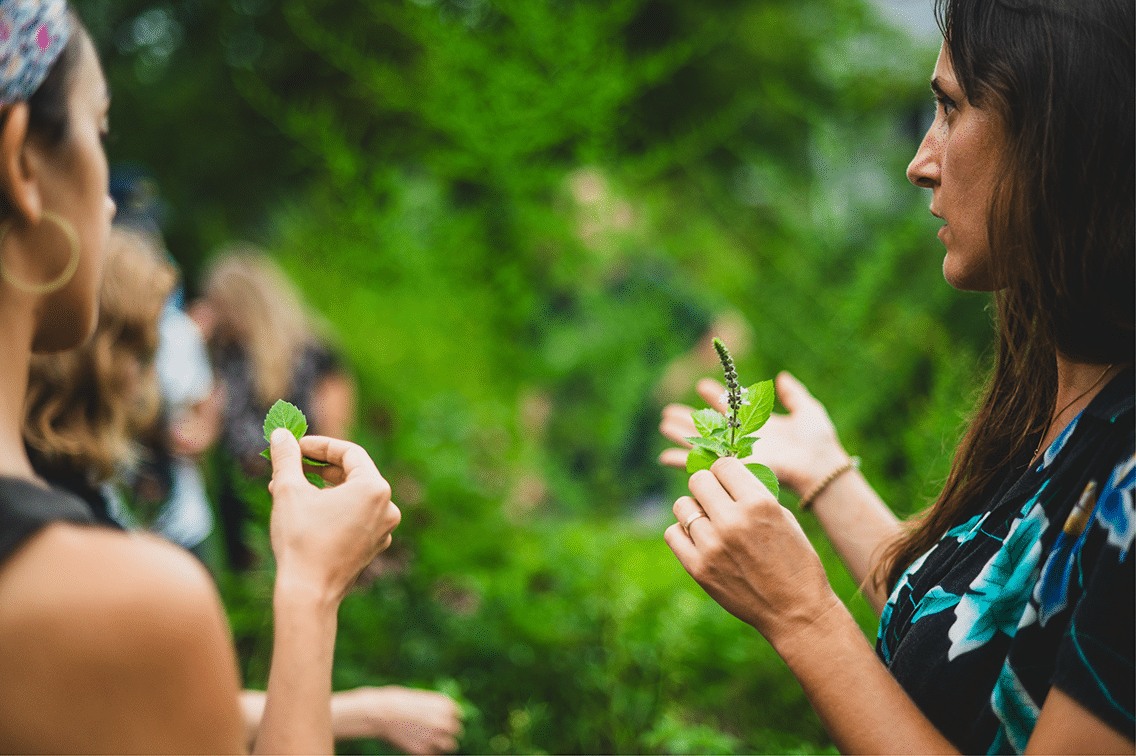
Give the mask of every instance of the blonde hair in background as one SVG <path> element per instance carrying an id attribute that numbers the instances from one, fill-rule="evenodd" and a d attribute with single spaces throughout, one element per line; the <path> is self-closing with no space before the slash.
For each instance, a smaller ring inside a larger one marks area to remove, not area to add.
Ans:
<path id="1" fill-rule="evenodd" d="M 216 337 L 220 344 L 236 342 L 248 356 L 256 398 L 265 407 L 290 393 L 294 360 L 305 346 L 323 339 L 326 330 L 305 304 L 297 288 L 275 261 L 259 249 L 250 245 L 237 245 L 227 248 L 214 258 L 203 279 L 202 292 L 216 316 Z"/>
<path id="2" fill-rule="evenodd" d="M 89 342 L 72 351 L 49 355 L 32 355 L 23 429 L 25 442 L 42 455 L 49 466 L 92 471 L 93 483 L 110 478 L 119 467 L 129 464 L 134 458 L 133 439 L 155 422 L 161 399 L 152 361 L 158 345 L 160 312 L 177 281 L 177 271 L 149 236 L 115 227 L 111 232 L 101 291 L 98 324 Z"/>

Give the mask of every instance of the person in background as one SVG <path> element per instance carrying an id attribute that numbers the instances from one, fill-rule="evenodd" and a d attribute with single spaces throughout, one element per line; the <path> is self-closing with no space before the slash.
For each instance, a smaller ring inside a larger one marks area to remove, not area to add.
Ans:
<path id="1" fill-rule="evenodd" d="M 161 402 L 160 412 L 150 428 L 135 440 L 141 441 L 137 457 L 124 476 L 131 499 L 131 509 L 138 523 L 193 552 L 214 570 L 216 565 L 209 538 L 214 529 L 213 513 L 201 471 L 202 458 L 217 439 L 219 431 L 213 373 L 201 334 L 183 309 L 184 293 L 179 272 L 177 282 L 167 297 L 160 317 L 158 346 L 154 361 Z M 117 207 L 115 225 L 141 236 L 177 272 L 177 264 L 165 248 L 160 227 L 166 211 L 155 178 L 142 166 L 127 164 L 111 168 L 110 190 Z"/>
<path id="2" fill-rule="evenodd" d="M 110 524 L 131 528 L 138 518 L 131 496 L 121 497 L 116 479 L 131 468 L 138 463 L 138 447 L 133 438 L 140 429 L 148 429 L 158 413 L 160 382 L 155 365 L 161 342 L 160 327 L 177 274 L 150 235 L 115 227 L 111 232 L 100 297 L 99 321 L 93 336 L 83 346 L 65 353 L 32 356 L 24 434 L 36 469 L 47 481 L 76 493 Z M 392 686 L 368 686 L 331 694 L 332 728 L 336 739 L 378 737 L 409 753 L 426 755 L 454 751 L 461 728 L 459 706 L 443 693 Z M 267 697 L 263 691 L 243 690 L 240 699 L 247 740 L 254 744 Z M 155 525 L 149 528 L 165 536 Z"/>
<path id="3" fill-rule="evenodd" d="M 306 415 L 311 433 L 350 438 L 355 412 L 355 381 L 332 345 L 329 327 L 309 310 L 293 283 L 270 257 L 252 246 L 234 246 L 213 257 L 201 280 L 202 297 L 190 305 L 188 311 L 206 338 L 223 399 L 220 410 L 222 464 L 221 487 L 218 504 L 230 565 L 238 570 L 250 567 L 253 557 L 244 539 L 244 524 L 249 515 L 247 503 L 240 497 L 238 476 L 255 477 L 265 474 L 263 423 L 267 411 L 279 398 L 293 403 Z"/>
<path id="4" fill-rule="evenodd" d="M 720 604 L 763 634 L 793 671 L 840 751 L 871 753 L 1133 753 L 1136 736 L 1134 709 L 1136 420 L 1134 416 L 1134 294 L 1136 23 L 1133 0 L 938 0 L 944 40 L 931 80 L 938 112 L 908 168 L 910 182 L 931 190 L 931 213 L 942 220 L 943 276 L 957 289 L 992 292 L 997 314 L 998 344 L 995 367 L 936 504 L 912 522 L 901 524 L 858 472 L 821 403 L 788 373 L 779 376 L 775 388 L 789 414 L 771 417 L 753 451 L 818 519 L 844 562 L 881 616 L 874 652 L 829 584 L 820 560 L 795 518 L 735 459 L 722 459 L 689 479 L 691 495 L 678 500 L 665 539 L 685 568 Z M 688 407 L 671 406 L 664 413 L 662 432 L 675 443 L 695 434 Z M 709 381 L 699 391 L 720 410 L 721 386 Z M 684 464 L 686 448 L 665 451 L 665 463 Z"/>
<path id="5" fill-rule="evenodd" d="M 214 583 L 199 562 L 183 550 L 156 537 L 126 533 L 105 523 L 83 500 L 51 486 L 33 468 L 23 436 L 31 355 L 68 351 L 83 344 L 95 329 L 107 242 L 115 206 L 108 193 L 108 166 L 101 142 L 108 129 L 109 91 L 95 49 L 77 16 L 63 0 L 0 0 L 0 299 L 0 332 L 5 333 L 5 358 L 0 364 L 0 663 L 0 751 L 28 753 L 239 752 L 246 748 L 235 650 Z M 325 436 L 297 439 L 281 428 L 271 440 L 273 466 L 271 539 L 277 566 L 273 593 L 274 641 L 265 708 L 255 748 L 269 753 L 332 753 L 330 686 L 339 605 L 361 570 L 388 546 L 400 516 L 387 484 L 363 448 Z M 318 472 L 335 487 L 319 490 L 304 479 L 302 456 L 330 463 Z"/>

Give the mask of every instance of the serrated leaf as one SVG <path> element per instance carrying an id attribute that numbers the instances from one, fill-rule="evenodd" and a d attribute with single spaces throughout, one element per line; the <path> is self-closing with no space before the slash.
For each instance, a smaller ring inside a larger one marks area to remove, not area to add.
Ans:
<path id="1" fill-rule="evenodd" d="M 760 463 L 745 463 L 746 468 L 750 470 L 758 480 L 762 482 L 775 498 L 779 496 L 779 484 L 776 476 L 770 468 Z"/>
<path id="2" fill-rule="evenodd" d="M 743 435 L 748 435 L 756 431 L 764 425 L 771 415 L 775 398 L 775 391 L 772 380 L 766 380 L 753 385 L 748 388 L 746 397 L 750 404 L 744 405 L 739 409 L 738 417 L 741 427 L 739 432 Z"/>
<path id="3" fill-rule="evenodd" d="M 266 442 L 270 442 L 271 433 L 277 428 L 284 427 L 292 433 L 298 441 L 307 433 L 308 426 L 306 418 L 301 410 L 287 401 L 277 400 L 266 415 L 263 428 Z M 318 467 L 327 466 L 329 463 L 304 457 L 303 463 Z M 261 451 L 261 455 L 271 461 L 270 449 Z"/>
<path id="4" fill-rule="evenodd" d="M 723 442 L 717 439 L 711 438 L 710 439 L 698 437 L 688 437 L 684 439 L 694 446 L 699 448 L 703 448 L 715 453 L 718 456 L 729 456 L 730 452 L 728 446 Z"/>
<path id="5" fill-rule="evenodd" d="M 273 431 L 282 427 L 290 431 L 298 441 L 306 434 L 308 424 L 304 415 L 295 405 L 283 400 L 277 400 L 270 409 L 266 415 L 263 428 L 265 441 L 270 441 L 270 437 Z"/>
<path id="6" fill-rule="evenodd" d="M 718 458 L 712 451 L 697 446 L 688 453 L 686 468 L 687 473 L 691 474 L 699 470 L 709 469 Z"/>
<path id="7" fill-rule="evenodd" d="M 713 432 L 727 428 L 727 419 L 720 413 L 712 409 L 703 409 L 692 412 L 692 419 L 697 430 L 702 437 L 710 437 Z"/>

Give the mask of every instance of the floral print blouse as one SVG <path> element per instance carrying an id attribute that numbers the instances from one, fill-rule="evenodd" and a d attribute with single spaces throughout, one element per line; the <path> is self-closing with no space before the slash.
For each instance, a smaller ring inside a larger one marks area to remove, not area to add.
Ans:
<path id="1" fill-rule="evenodd" d="M 1030 468 L 1024 459 L 1006 477 L 988 509 L 953 528 L 903 574 L 882 612 L 876 652 L 930 721 L 963 753 L 1023 752 L 1049 689 L 1055 686 L 1129 739 L 1134 738 L 1136 573 L 1132 551 L 1136 522 L 1133 497 L 1136 484 L 1136 421 L 1133 414 L 1134 372 L 1129 368 L 1112 380 Z"/>

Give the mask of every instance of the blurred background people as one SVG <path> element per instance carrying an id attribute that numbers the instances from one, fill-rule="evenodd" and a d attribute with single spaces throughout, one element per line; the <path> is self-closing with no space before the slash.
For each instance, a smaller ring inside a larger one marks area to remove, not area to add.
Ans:
<path id="1" fill-rule="evenodd" d="M 240 476 L 253 477 L 265 475 L 269 468 L 261 453 L 265 448 L 263 425 L 267 410 L 280 398 L 297 406 L 307 417 L 310 434 L 347 438 L 351 435 L 355 406 L 355 382 L 332 343 L 330 328 L 307 307 L 294 284 L 271 258 L 255 247 L 241 245 L 220 252 L 205 271 L 201 283 L 202 297 L 187 308 L 205 336 L 223 399 L 220 404 L 220 441 L 222 453 L 218 509 L 224 531 L 226 552 L 230 566 L 238 570 L 250 567 L 254 558 L 245 540 L 244 526 L 249 514 L 248 504 L 240 495 Z"/>
<path id="2" fill-rule="evenodd" d="M 175 283 L 166 296 L 158 324 L 158 340 L 153 362 L 161 408 L 150 427 L 138 439 L 138 455 L 123 478 L 131 494 L 132 512 L 138 523 L 185 547 L 215 569 L 215 559 L 207 553 L 208 539 L 214 528 L 214 518 L 201 471 L 202 458 L 216 440 L 219 430 L 214 375 L 201 333 L 183 309 L 184 286 L 177 264 L 166 249 L 160 228 L 167 211 L 153 176 L 141 166 L 127 165 L 112 168 L 110 190 L 118 208 L 114 224 L 135 234 L 134 242 L 152 247 L 163 264 L 174 273 Z"/>

